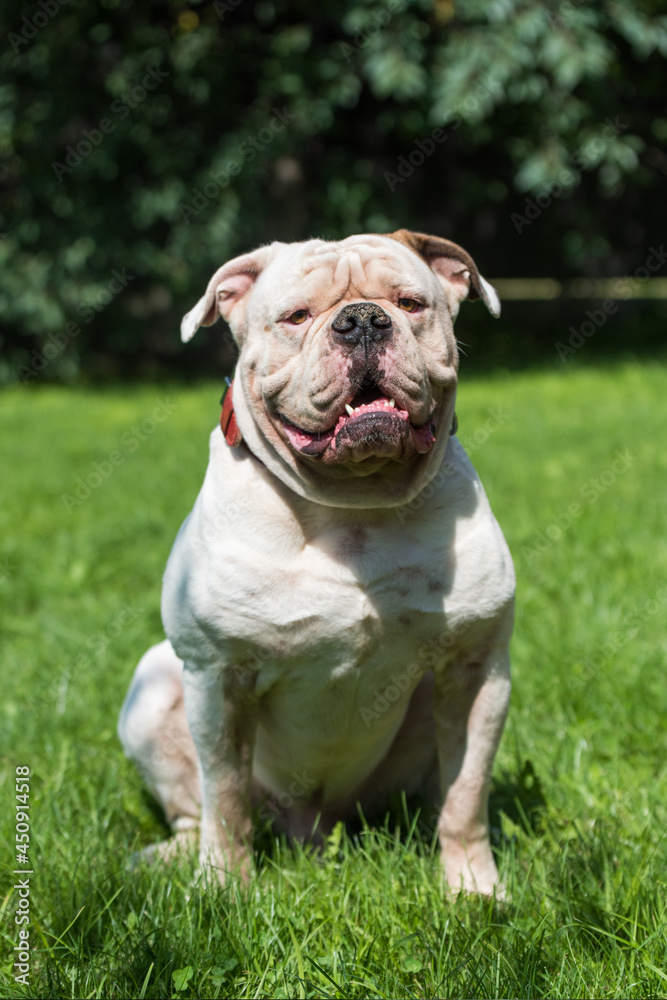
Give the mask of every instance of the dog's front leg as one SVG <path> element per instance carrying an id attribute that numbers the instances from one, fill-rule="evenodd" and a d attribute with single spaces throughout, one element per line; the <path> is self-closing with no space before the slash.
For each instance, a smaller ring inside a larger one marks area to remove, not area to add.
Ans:
<path id="1" fill-rule="evenodd" d="M 449 887 L 491 895 L 498 882 L 498 874 L 491 850 L 488 821 L 488 798 L 492 766 L 507 714 L 510 692 L 510 666 L 507 645 L 495 649 L 480 660 L 436 674 L 435 700 L 434 704 L 440 775 L 443 803 L 439 820 L 439 835 L 442 861 Z"/>
<path id="2" fill-rule="evenodd" d="M 237 873 L 245 880 L 249 877 L 252 857 L 252 823 L 250 797 L 253 752 L 257 722 L 258 705 L 250 675 L 231 667 L 199 668 L 186 664 L 184 672 L 184 699 L 186 714 L 198 757 L 202 802 L 200 846 L 200 861 L 203 871 L 224 883 L 227 873 Z"/>

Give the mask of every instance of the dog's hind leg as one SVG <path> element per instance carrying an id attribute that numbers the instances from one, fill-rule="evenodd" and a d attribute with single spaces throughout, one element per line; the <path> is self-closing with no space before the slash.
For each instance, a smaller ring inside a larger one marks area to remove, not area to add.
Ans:
<path id="1" fill-rule="evenodd" d="M 118 733 L 126 755 L 134 761 L 152 793 L 163 808 L 165 816 L 175 833 L 198 827 L 200 812 L 200 792 L 196 753 L 186 718 L 183 701 L 182 663 L 167 640 L 148 650 L 139 663 L 120 714 Z"/>

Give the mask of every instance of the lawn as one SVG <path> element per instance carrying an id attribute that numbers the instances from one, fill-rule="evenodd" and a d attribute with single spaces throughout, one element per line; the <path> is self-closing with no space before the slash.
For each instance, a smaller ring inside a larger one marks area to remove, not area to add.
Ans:
<path id="1" fill-rule="evenodd" d="M 175 533 L 197 494 L 206 465 L 208 432 L 217 419 L 219 386 L 7 389 L 0 398 L 2 465 L 0 555 L 2 658 L 1 736 L 3 911 L 0 996 L 4 997 L 388 997 L 667 997 L 667 746 L 665 501 L 667 497 L 667 368 L 655 362 L 577 369 L 572 361 L 561 370 L 462 378 L 458 409 L 460 438 L 467 445 L 516 560 L 518 589 L 510 715 L 496 763 L 491 809 L 496 856 L 512 900 L 502 905 L 474 898 L 449 899 L 441 886 L 429 823 L 395 803 L 391 819 L 352 832 L 337 828 L 321 856 L 258 836 L 256 875 L 247 893 L 234 884 L 213 893 L 192 882 L 192 868 L 127 871 L 130 853 L 164 836 L 166 829 L 115 737 L 117 715 L 137 659 L 162 634 L 159 606 L 161 576 Z M 29 924 L 17 925 L 19 855 L 14 853 L 16 768 L 30 768 Z M 28 927 L 31 956 L 28 988 L 15 983 L 13 965 L 20 929 Z"/>

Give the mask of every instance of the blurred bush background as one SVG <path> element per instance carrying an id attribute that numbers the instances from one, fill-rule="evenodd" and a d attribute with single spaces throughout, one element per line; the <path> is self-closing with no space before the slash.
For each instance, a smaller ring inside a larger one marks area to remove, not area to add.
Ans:
<path id="1" fill-rule="evenodd" d="M 0 315 L 2 322 L 2 380 L 35 384 L 49 380 L 224 371 L 231 362 L 229 341 L 213 326 L 185 350 L 179 342 L 179 319 L 200 295 L 209 276 L 225 259 L 272 239 L 337 238 L 364 231 L 382 232 L 405 226 L 450 237 L 469 249 L 489 279 L 544 277 L 563 279 L 643 274 L 648 259 L 652 275 L 667 277 L 667 257 L 661 261 L 665 227 L 667 15 L 657 0 L 636 3 L 516 0 L 376 0 L 372 2 L 215 0 L 132 4 L 131 0 L 39 0 L 28 5 L 8 0 L 2 5 L 0 113 L 1 172 Z M 460 320 L 475 364 L 515 364 L 537 358 L 559 362 L 553 344 L 579 328 L 593 304 L 565 297 L 549 302 L 509 302 L 490 334 L 488 315 L 471 307 Z M 627 300 L 582 355 L 663 347 L 667 302 Z"/>

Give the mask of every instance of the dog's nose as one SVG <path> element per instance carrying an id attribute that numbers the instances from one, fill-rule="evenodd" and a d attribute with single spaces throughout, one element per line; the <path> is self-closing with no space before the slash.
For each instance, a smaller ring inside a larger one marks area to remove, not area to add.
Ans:
<path id="1" fill-rule="evenodd" d="M 390 338 L 392 334 L 392 321 L 390 315 L 375 303 L 363 301 L 346 305 L 341 309 L 332 322 L 333 336 L 338 343 L 345 346 L 354 348 L 363 343 L 366 348 L 370 345 Z"/>

